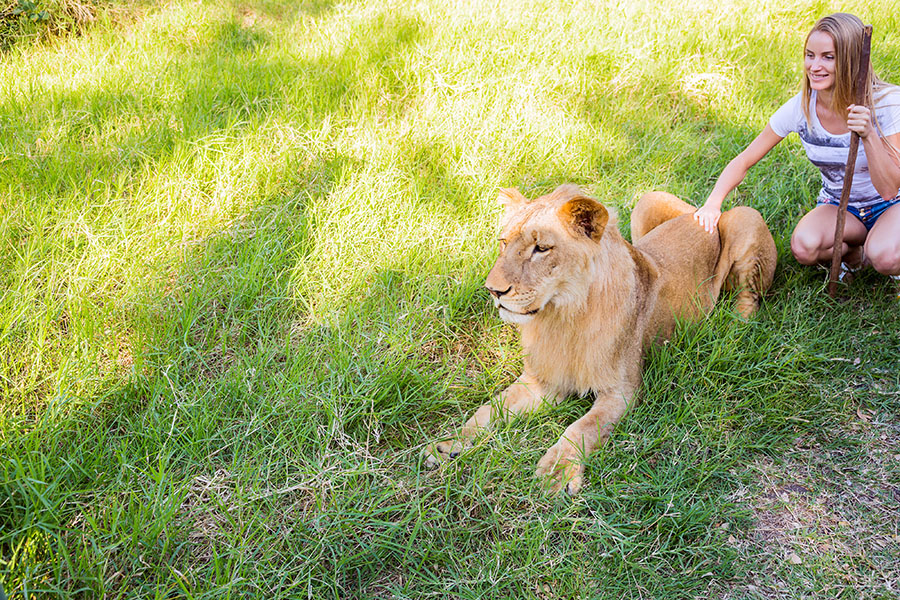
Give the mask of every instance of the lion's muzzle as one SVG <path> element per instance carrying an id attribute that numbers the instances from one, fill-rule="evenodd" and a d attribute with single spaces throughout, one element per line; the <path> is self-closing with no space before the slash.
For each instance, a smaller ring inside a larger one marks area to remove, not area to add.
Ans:
<path id="1" fill-rule="evenodd" d="M 485 286 L 488 290 L 490 294 L 499 300 L 503 296 L 510 292 L 512 289 L 512 285 L 508 286 L 505 290 L 501 290 L 493 288 L 489 283 L 486 283 Z"/>

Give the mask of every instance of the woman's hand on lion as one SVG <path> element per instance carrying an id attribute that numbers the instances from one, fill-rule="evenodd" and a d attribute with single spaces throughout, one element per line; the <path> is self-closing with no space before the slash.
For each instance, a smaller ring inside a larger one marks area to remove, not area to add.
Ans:
<path id="1" fill-rule="evenodd" d="M 712 233 L 715 229 L 721 215 L 721 210 L 709 205 L 705 205 L 694 213 L 694 218 L 706 232 Z"/>

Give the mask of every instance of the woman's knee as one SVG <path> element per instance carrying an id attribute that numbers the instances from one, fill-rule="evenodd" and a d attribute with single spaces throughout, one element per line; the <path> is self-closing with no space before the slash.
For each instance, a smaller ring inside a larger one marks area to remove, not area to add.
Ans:
<path id="1" fill-rule="evenodd" d="M 865 255 L 867 260 L 877 272 L 887 275 L 893 275 L 900 274 L 900 241 L 896 240 L 882 240 L 871 240 L 866 244 Z"/>
<path id="2" fill-rule="evenodd" d="M 890 275 L 900 274 L 900 222 L 900 203 L 887 209 L 880 217 L 869 233 L 865 245 L 865 252 L 867 260 L 875 270 L 883 274 Z"/>
<path id="3" fill-rule="evenodd" d="M 813 265 L 817 263 L 823 249 L 821 236 L 813 232 L 795 230 L 791 237 L 790 244 L 791 251 L 796 260 L 800 263 L 806 265 Z"/>

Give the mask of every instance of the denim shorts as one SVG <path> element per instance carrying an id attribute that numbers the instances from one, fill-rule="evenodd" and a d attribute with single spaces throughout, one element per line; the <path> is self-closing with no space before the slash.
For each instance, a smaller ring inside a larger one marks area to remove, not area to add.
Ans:
<path id="1" fill-rule="evenodd" d="M 877 220 L 887 209 L 896 204 L 900 203 L 900 195 L 890 200 L 882 200 L 872 205 L 862 208 L 858 208 L 849 204 L 847 211 L 861 221 L 868 231 L 872 228 Z M 830 205 L 839 206 L 839 201 L 829 197 L 830 198 L 819 198 L 816 205 Z"/>

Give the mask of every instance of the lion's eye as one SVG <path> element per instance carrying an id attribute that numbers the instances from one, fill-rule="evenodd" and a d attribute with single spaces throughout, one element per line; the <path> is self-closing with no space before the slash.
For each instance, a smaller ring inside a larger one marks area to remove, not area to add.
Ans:
<path id="1" fill-rule="evenodd" d="M 501 252 L 505 249 L 507 244 L 506 240 L 500 239 L 499 242 L 499 249 Z"/>
<path id="2" fill-rule="evenodd" d="M 538 244 L 536 244 L 533 249 L 533 255 L 536 254 L 542 254 L 547 252 L 551 250 L 552 248 L 551 246 L 547 246 Z"/>

